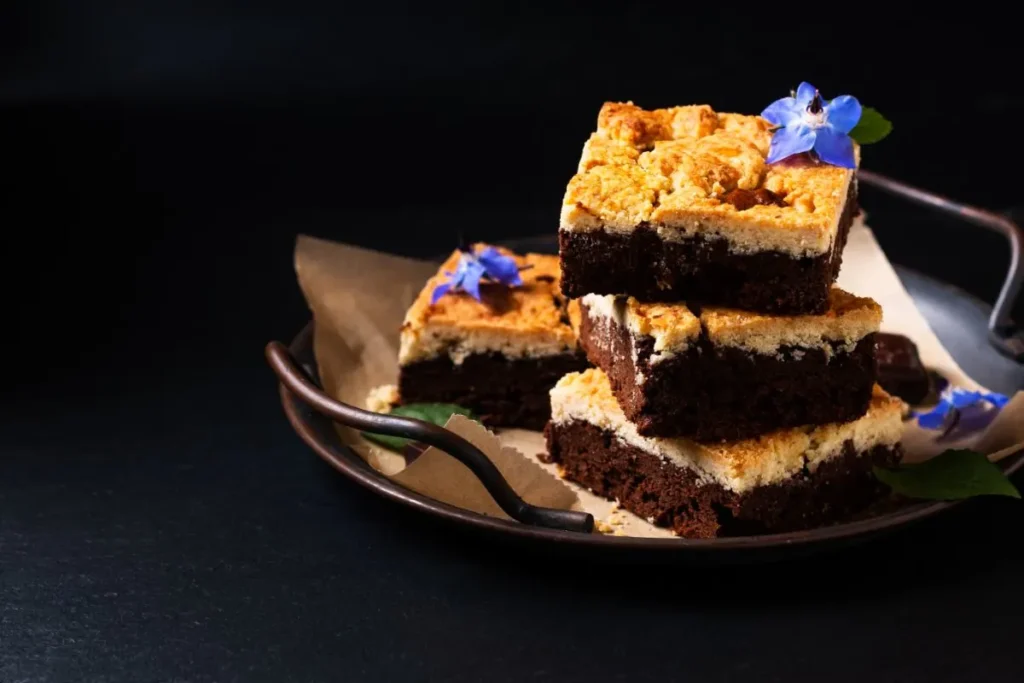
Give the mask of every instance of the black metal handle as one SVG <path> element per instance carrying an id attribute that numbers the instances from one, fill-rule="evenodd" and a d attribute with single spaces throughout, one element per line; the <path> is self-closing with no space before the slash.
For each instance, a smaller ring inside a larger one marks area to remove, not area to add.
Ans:
<path id="1" fill-rule="evenodd" d="M 1008 240 L 1011 252 L 1009 269 L 989 319 L 988 327 L 990 343 L 1002 354 L 1020 362 L 1024 362 L 1024 338 L 1012 319 L 1012 310 L 1024 282 L 1024 270 L 1021 263 L 1022 244 L 1024 240 L 1024 231 L 1011 219 L 1002 215 L 959 203 L 944 197 L 867 170 L 858 170 L 858 181 L 919 204 L 956 215 L 969 222 L 1001 234 Z"/>
<path id="2" fill-rule="evenodd" d="M 590 513 L 540 507 L 528 503 L 518 496 L 491 460 L 467 440 L 437 425 L 416 419 L 377 413 L 360 409 L 329 397 L 317 386 L 282 343 L 274 341 L 268 344 L 265 351 L 268 362 L 283 385 L 297 397 L 313 409 L 337 422 L 359 430 L 384 435 L 407 438 L 434 446 L 457 459 L 469 468 L 504 512 L 517 521 L 530 525 L 590 533 L 594 527 L 594 518 Z"/>

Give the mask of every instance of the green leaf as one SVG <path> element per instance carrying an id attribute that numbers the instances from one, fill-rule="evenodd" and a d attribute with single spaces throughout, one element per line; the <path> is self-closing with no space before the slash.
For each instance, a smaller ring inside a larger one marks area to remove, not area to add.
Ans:
<path id="1" fill-rule="evenodd" d="M 955 500 L 984 495 L 996 495 L 1020 498 L 1020 493 L 999 466 L 989 461 L 985 455 L 968 449 L 956 450 L 950 449 L 923 463 L 904 465 L 894 470 L 874 468 L 876 477 L 891 488 L 894 492 L 912 498 L 934 500 Z"/>
<path id="2" fill-rule="evenodd" d="M 860 119 L 854 128 L 850 131 L 849 136 L 862 145 L 877 143 L 889 135 L 893 127 L 890 121 L 886 120 L 876 109 L 869 107 L 864 107 Z"/>
<path id="3" fill-rule="evenodd" d="M 419 419 L 428 422 L 441 426 L 446 424 L 451 415 L 458 414 L 471 418 L 475 418 L 471 411 L 456 404 L 436 403 L 414 403 L 394 407 L 388 414 Z M 368 439 L 395 451 L 401 451 L 401 449 L 412 440 L 406 438 L 361 432 L 363 436 Z"/>

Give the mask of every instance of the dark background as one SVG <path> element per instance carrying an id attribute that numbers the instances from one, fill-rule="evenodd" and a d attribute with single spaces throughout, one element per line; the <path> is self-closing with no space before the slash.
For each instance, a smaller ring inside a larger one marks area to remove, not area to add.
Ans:
<path id="1" fill-rule="evenodd" d="M 621 681 L 629 670 L 708 680 L 1005 680 L 1021 673 L 1015 633 L 1024 602 L 1016 585 L 1023 565 L 1005 539 L 1024 522 L 1019 507 L 984 500 L 907 538 L 850 554 L 759 570 L 619 569 L 484 552 L 335 479 L 291 434 L 275 402 L 275 386 L 260 357 L 266 340 L 290 338 L 308 317 L 291 272 L 291 245 L 300 231 L 416 256 L 449 251 L 459 233 L 489 240 L 554 231 L 561 194 L 602 101 L 630 99 L 647 107 L 706 101 L 720 110 L 755 112 L 807 79 L 829 96 L 849 93 L 886 114 L 896 125 L 892 137 L 864 153 L 864 166 L 980 206 L 1001 209 L 1023 204 L 1017 162 L 1022 156 L 1019 30 L 971 4 L 975 26 L 961 8 L 886 16 L 884 7 L 791 5 L 713 10 L 690 3 L 487 5 L 469 8 L 384 2 L 41 2 L 8 3 L 0 27 L 0 158 L 3 164 L 7 355 L 0 471 L 0 680 L 178 681 L 418 679 L 523 680 L 582 671 Z M 868 193 L 863 204 L 889 257 L 992 301 L 1007 265 L 1002 241 Z M 857 588 L 844 588 L 838 577 L 855 560 L 867 563 Z"/>
<path id="2" fill-rule="evenodd" d="M 1024 97 L 1012 70 L 1020 61 L 1015 28 L 989 19 L 974 29 L 961 13 L 857 21 L 811 8 L 712 11 L 692 3 L 620 4 L 571 9 L 570 3 L 545 3 L 542 9 L 495 5 L 459 11 L 434 4 L 294 2 L 44 2 L 16 3 L 18 21 L 6 23 L 1 91 L 10 212 L 7 233 L 35 267 L 18 293 L 32 302 L 33 318 L 82 340 L 75 354 L 119 354 L 129 335 L 187 338 L 225 313 L 205 292 L 214 283 L 238 293 L 230 305 L 259 317 L 268 336 L 287 335 L 302 318 L 288 270 L 291 241 L 301 231 L 406 253 L 447 252 L 459 231 L 489 239 L 554 230 L 561 194 L 602 101 L 631 99 L 648 107 L 707 101 L 721 110 L 756 111 L 806 79 L 830 96 L 850 92 L 893 119 L 896 132 L 883 144 L 865 151 L 865 166 L 981 206 L 999 208 L 1021 203 L 1013 163 L 1024 151 L 1015 123 L 1024 116 Z M 896 261 L 931 270 L 991 302 L 1005 266 L 1000 237 L 948 228 L 928 214 L 886 211 L 885 198 L 864 198 L 881 239 Z M 963 242 L 980 243 L 991 257 L 963 259 Z"/>

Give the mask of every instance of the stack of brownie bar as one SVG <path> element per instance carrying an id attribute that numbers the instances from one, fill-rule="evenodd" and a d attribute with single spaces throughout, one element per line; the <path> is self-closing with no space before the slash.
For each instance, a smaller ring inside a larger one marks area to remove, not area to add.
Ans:
<path id="1" fill-rule="evenodd" d="M 847 235 L 857 209 L 856 170 L 823 164 L 807 154 L 769 165 L 765 161 L 773 133 L 761 117 L 717 113 L 705 105 L 646 111 L 631 104 L 605 104 L 563 201 L 559 238 L 562 293 L 580 301 L 579 341 L 594 368 L 565 375 L 551 392 L 551 419 L 546 428 L 549 452 L 567 477 L 654 523 L 691 538 L 794 530 L 831 523 L 859 512 L 884 493 L 871 468 L 898 462 L 902 403 L 876 385 L 875 338 L 883 315 L 877 303 L 834 287 Z"/>

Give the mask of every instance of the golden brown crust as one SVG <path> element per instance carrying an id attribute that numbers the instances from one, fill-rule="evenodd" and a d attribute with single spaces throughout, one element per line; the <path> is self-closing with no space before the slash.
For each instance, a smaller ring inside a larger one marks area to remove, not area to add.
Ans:
<path id="1" fill-rule="evenodd" d="M 521 270 L 522 286 L 510 288 L 497 284 L 481 283 L 481 302 L 462 292 L 450 292 L 432 305 L 430 301 L 434 288 L 446 280 L 445 272 L 454 271 L 460 257 L 459 251 L 454 251 L 421 291 L 407 313 L 401 331 L 399 362 L 403 365 L 447 353 L 457 362 L 470 353 L 498 352 L 511 357 L 533 357 L 575 351 L 576 335 L 571 324 L 566 302 L 560 291 L 560 270 L 558 257 L 540 254 L 517 255 L 506 249 L 498 248 L 503 254 L 514 257 Z M 474 245 L 475 250 L 487 245 Z"/>
<path id="2" fill-rule="evenodd" d="M 864 337 L 879 330 L 882 319 L 882 309 L 873 299 L 855 296 L 833 285 L 829 294 L 829 308 L 824 314 L 783 316 L 767 315 L 733 309 L 706 307 L 697 316 L 683 303 L 642 303 L 631 297 L 624 299 L 611 295 L 586 295 L 582 300 L 592 315 L 614 317 L 619 325 L 625 324 L 633 334 L 654 337 L 654 352 L 671 354 L 684 350 L 703 332 L 713 344 L 738 347 L 757 353 L 773 355 L 783 346 L 807 348 L 817 348 L 839 346 L 849 351 Z"/>
<path id="3" fill-rule="evenodd" d="M 606 103 L 599 113 L 597 130 L 585 145 L 576 176 L 570 180 L 563 202 L 561 229 L 628 231 L 643 223 L 655 225 L 666 239 L 681 239 L 701 233 L 728 239 L 735 250 L 742 252 L 777 250 L 800 256 L 824 253 L 832 246 L 854 171 L 816 162 L 805 154 L 769 166 L 765 160 L 771 140 L 770 124 L 760 117 L 717 113 L 705 104 L 647 111 L 630 103 Z M 782 198 L 783 206 L 757 205 L 741 210 L 725 199 L 725 194 L 733 190 L 769 190 Z"/>
<path id="4" fill-rule="evenodd" d="M 596 227 L 607 226 L 635 226 L 646 220 L 652 213 L 660 193 L 668 188 L 668 179 L 644 172 L 643 168 L 633 165 L 604 164 L 594 166 L 584 174 L 578 174 L 570 180 L 564 201 L 566 206 L 572 205 L 577 224 Z"/>
<path id="5" fill-rule="evenodd" d="M 632 335 L 653 337 L 654 341 L 653 349 L 656 354 L 680 352 L 685 349 L 701 335 L 701 326 L 699 318 L 684 304 L 654 303 L 643 303 L 632 297 L 624 298 L 613 295 L 588 294 L 580 300 L 586 305 L 590 316 L 599 316 L 613 319 L 617 325 L 628 327 Z"/>
<path id="6" fill-rule="evenodd" d="M 653 438 L 640 436 L 624 415 L 612 392 L 610 383 L 603 370 L 592 368 L 582 372 L 565 375 L 552 391 L 552 419 L 556 424 L 579 420 L 595 425 L 628 443 L 684 467 L 695 470 L 704 478 L 721 484 L 730 490 L 741 491 L 781 481 L 801 473 L 805 466 L 812 471 L 821 463 L 842 454 L 845 444 L 851 442 L 857 452 L 865 452 L 877 445 L 894 445 L 901 439 L 903 403 L 875 385 L 867 414 L 851 422 L 781 430 L 752 439 L 721 443 L 702 444 L 681 438 Z"/>
<path id="7" fill-rule="evenodd" d="M 633 330 L 640 335 L 651 336 L 662 342 L 660 349 L 656 340 L 655 351 L 677 345 L 685 345 L 699 336 L 701 331 L 700 320 L 685 306 L 660 303 L 643 303 L 630 296 L 627 301 L 627 314 Z"/>
<path id="8" fill-rule="evenodd" d="M 767 456 L 782 455 L 784 459 L 800 463 L 806 457 L 810 465 L 815 465 L 838 453 L 847 440 L 853 441 L 857 451 L 864 451 L 875 445 L 890 445 L 897 442 L 902 429 L 902 402 L 886 393 L 880 386 L 875 384 L 867 413 L 859 419 L 851 422 L 781 430 L 752 439 L 728 443 L 703 445 L 707 455 L 714 460 L 727 464 L 734 476 L 742 477 L 752 470 L 759 469 Z"/>
<path id="9" fill-rule="evenodd" d="M 599 166 L 614 166 L 627 167 L 636 163 L 641 152 L 637 147 L 621 141 L 601 136 L 599 133 L 594 133 L 585 144 L 583 152 L 579 163 L 578 172 L 582 174 L 592 168 Z"/>
<path id="10" fill-rule="evenodd" d="M 814 315 L 772 316 L 733 309 L 717 308 L 706 308 L 702 310 L 700 318 L 706 333 L 713 343 L 744 348 L 755 352 L 767 354 L 775 353 L 780 346 L 793 346 L 809 348 L 837 344 L 852 347 L 867 335 L 878 331 L 882 320 L 882 308 L 873 299 L 855 296 L 833 285 L 829 293 L 829 309 L 824 314 Z"/>

